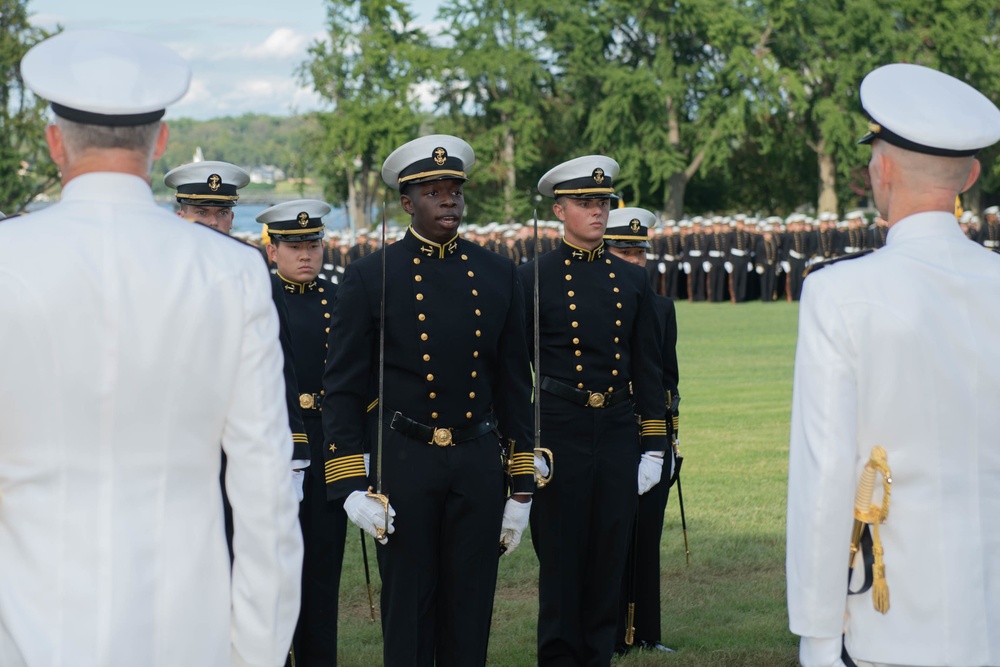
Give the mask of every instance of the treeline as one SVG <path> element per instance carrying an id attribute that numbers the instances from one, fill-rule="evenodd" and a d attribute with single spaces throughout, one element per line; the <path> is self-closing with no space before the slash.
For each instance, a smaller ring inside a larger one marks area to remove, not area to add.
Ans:
<path id="1" fill-rule="evenodd" d="M 842 213 L 864 199 L 869 149 L 855 144 L 867 125 L 858 101 L 858 87 L 866 72 L 889 62 L 914 62 L 939 69 L 969 82 L 994 100 L 1000 99 L 1000 7 L 995 0 L 587 0 L 560 3 L 547 0 L 454 0 L 441 6 L 437 20 L 443 31 L 433 38 L 414 25 L 406 4 L 399 0 L 328 0 L 327 38 L 313 45 L 304 71 L 333 110 L 316 115 L 319 133 L 312 145 L 331 199 L 344 202 L 358 221 L 385 196 L 377 173 L 383 159 L 397 146 L 421 133 L 440 132 L 461 135 L 473 144 L 479 160 L 467 189 L 470 219 L 525 220 L 537 205 L 535 185 L 542 173 L 564 159 L 595 152 L 610 154 L 623 165 L 617 184 L 627 203 L 661 211 L 674 218 L 695 213 L 739 211 L 782 214 L 799 207 Z M 965 197 L 965 208 L 980 209 L 985 195 L 1000 190 L 996 148 L 983 152 L 984 177 Z"/>
<path id="2" fill-rule="evenodd" d="M 246 168 L 268 165 L 277 167 L 283 171 L 287 179 L 317 178 L 320 171 L 311 164 L 314 151 L 308 150 L 308 143 L 317 131 L 316 119 L 310 116 L 279 117 L 251 114 L 241 116 L 220 118 L 203 121 L 180 119 L 169 121 L 170 139 L 164 155 L 154 164 L 153 173 L 154 192 L 165 192 L 161 177 L 169 170 L 192 161 L 195 151 L 200 148 L 205 160 L 223 160 Z"/>

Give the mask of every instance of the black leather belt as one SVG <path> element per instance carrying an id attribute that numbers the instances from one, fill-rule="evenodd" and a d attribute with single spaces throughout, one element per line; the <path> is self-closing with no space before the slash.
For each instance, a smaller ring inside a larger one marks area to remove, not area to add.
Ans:
<path id="1" fill-rule="evenodd" d="M 631 397 L 626 386 L 621 387 L 618 391 L 606 392 L 595 392 L 576 388 L 547 376 L 542 378 L 540 386 L 542 390 L 579 405 L 594 408 L 605 408 L 615 406 Z"/>
<path id="2" fill-rule="evenodd" d="M 482 422 L 474 426 L 458 428 L 442 427 L 434 427 L 422 424 L 406 417 L 397 411 L 393 413 L 391 417 L 385 417 L 390 428 L 402 434 L 427 443 L 441 447 L 452 446 L 459 443 L 480 437 L 495 428 L 496 422 L 491 412 Z"/>
<path id="3" fill-rule="evenodd" d="M 323 396 L 319 394 L 309 393 L 303 393 L 299 395 L 299 404 L 301 409 L 308 410 L 321 410 Z"/>

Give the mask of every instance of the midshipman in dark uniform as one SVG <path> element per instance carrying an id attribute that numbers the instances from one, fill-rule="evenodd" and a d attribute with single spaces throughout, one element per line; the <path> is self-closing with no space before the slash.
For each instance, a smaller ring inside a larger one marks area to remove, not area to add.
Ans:
<path id="1" fill-rule="evenodd" d="M 670 652 L 661 642 L 660 571 L 660 543 L 672 472 L 668 468 L 663 480 L 639 496 L 635 523 L 629 545 L 626 568 L 622 583 L 615 651 L 622 654 L 632 648 Z M 624 208 L 611 211 L 604 239 L 610 253 L 640 267 L 646 266 L 649 230 L 657 220 L 652 212 L 639 208 Z M 676 352 L 677 330 L 675 307 L 671 298 L 654 294 L 661 343 L 662 383 L 668 406 L 677 394 L 678 378 L 678 365 Z M 631 645 L 626 642 L 626 634 L 630 626 L 634 629 Z M 672 414 L 668 414 L 668 433 L 672 427 Z M 634 604 L 633 616 L 629 615 L 628 604 Z"/>
<path id="2" fill-rule="evenodd" d="M 660 479 L 667 442 L 664 393 L 660 382 L 662 369 L 652 289 L 645 271 L 605 252 L 603 240 L 618 164 L 608 156 L 594 155 L 574 159 L 548 171 L 537 184 L 541 195 L 555 198 L 553 213 L 564 224 L 564 237 L 557 249 L 539 258 L 539 306 L 541 429 L 544 445 L 552 451 L 559 467 L 551 483 L 537 493 L 532 512 L 532 538 L 540 563 L 538 641 L 539 665 L 608 665 L 613 651 L 622 573 L 639 491 L 649 490 Z M 534 268 L 530 263 L 519 268 L 528 300 L 533 292 Z M 533 308 L 529 308 L 528 338 L 534 334 Z"/>
<path id="3" fill-rule="evenodd" d="M 257 216 L 257 221 L 266 224 L 270 243 L 266 248 L 268 258 L 278 269 L 272 280 L 286 308 L 299 392 L 298 399 L 309 442 L 311 459 L 317 464 L 306 469 L 303 500 L 299 514 L 305 548 L 302 575 L 302 603 L 293 646 L 296 667 L 329 667 L 337 665 L 337 624 L 339 585 L 343 559 L 346 525 L 346 516 L 341 504 L 327 501 L 324 476 L 318 462 L 324 461 L 322 413 L 323 378 L 336 285 L 318 277 L 324 258 L 322 217 L 332 209 L 326 202 L 314 200 L 295 200 L 269 207 Z"/>
<path id="4" fill-rule="evenodd" d="M 328 498 L 344 498 L 348 518 L 383 542 L 379 549 L 383 585 L 381 602 L 384 636 L 384 663 L 387 667 L 472 666 L 485 664 L 500 543 L 510 551 L 517 546 L 527 522 L 534 482 L 530 365 L 525 337 L 523 293 L 514 263 L 458 236 L 464 208 L 463 187 L 475 154 L 466 142 L 446 134 L 421 137 L 394 151 L 383 164 L 382 178 L 389 187 L 400 190 L 400 206 L 411 216 L 411 226 L 400 241 L 348 265 L 334 305 L 323 404 Z M 378 434 L 367 436 L 366 419 L 378 416 L 381 299 L 385 299 L 382 460 L 379 464 Z M 513 496 L 504 503 L 505 483 L 501 446 L 514 441 L 511 466 Z M 362 448 L 366 437 L 372 437 L 372 476 L 365 474 Z M 364 492 L 371 485 L 388 497 L 389 510 Z"/>

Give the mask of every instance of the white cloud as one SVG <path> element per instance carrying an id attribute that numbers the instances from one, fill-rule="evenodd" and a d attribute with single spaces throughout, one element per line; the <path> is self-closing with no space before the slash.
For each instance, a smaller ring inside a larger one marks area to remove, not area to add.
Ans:
<path id="1" fill-rule="evenodd" d="M 267 59 L 274 58 L 304 57 L 308 45 L 312 40 L 312 36 L 297 32 L 291 28 L 283 27 L 273 31 L 259 48 L 255 48 L 249 56 Z"/>

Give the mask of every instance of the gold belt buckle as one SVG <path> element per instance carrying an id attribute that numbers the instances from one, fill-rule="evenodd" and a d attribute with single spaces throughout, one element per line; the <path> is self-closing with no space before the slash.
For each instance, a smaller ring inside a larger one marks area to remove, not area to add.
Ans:
<path id="1" fill-rule="evenodd" d="M 593 392 L 589 392 L 587 403 L 588 407 L 595 408 L 603 408 L 605 404 L 605 395 L 602 393 Z"/>
<path id="2" fill-rule="evenodd" d="M 304 393 L 299 395 L 300 407 L 303 409 L 313 409 L 315 405 L 314 395 L 310 394 Z"/>
<path id="3" fill-rule="evenodd" d="M 440 447 L 453 446 L 453 442 L 451 429 L 447 428 L 434 428 L 432 439 L 432 444 L 436 445 Z"/>

